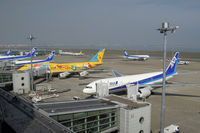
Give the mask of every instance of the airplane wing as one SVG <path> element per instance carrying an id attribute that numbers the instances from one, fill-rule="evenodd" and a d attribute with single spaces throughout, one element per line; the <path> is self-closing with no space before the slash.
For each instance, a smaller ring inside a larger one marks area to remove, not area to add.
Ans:
<path id="1" fill-rule="evenodd" d="M 24 63 L 30 64 L 32 62 L 29 60 L 23 60 L 25 61 L 21 60 L 17 60 L 13 62 L 15 62 L 15 64 L 19 64 L 23 63 L 26 64 Z M 41 61 L 42 60 L 32 60 L 33 64 L 35 62 Z"/>
<path id="2" fill-rule="evenodd" d="M 104 73 L 109 71 L 101 69 L 100 69 L 97 69 L 93 70 L 87 70 L 87 72 L 92 73 Z"/>
<path id="3" fill-rule="evenodd" d="M 200 86 L 200 83 L 191 83 L 177 82 L 166 82 L 166 87 L 170 87 L 183 86 Z M 141 88 L 145 87 L 150 86 L 155 89 L 156 88 L 161 88 L 162 87 L 162 83 L 157 83 L 153 84 L 141 85 L 139 85 L 139 88 Z"/>
<path id="4" fill-rule="evenodd" d="M 174 82 L 172 83 L 168 83 L 167 86 L 200 86 L 200 83 L 192 83 L 178 82 Z"/>
<path id="5" fill-rule="evenodd" d="M 57 74 L 66 72 L 73 75 L 74 74 L 78 74 L 84 71 L 52 71 L 54 72 L 50 72 L 48 73 L 52 73 L 56 74 L 57 72 Z M 103 70 L 99 69 L 100 70 L 94 69 L 96 70 L 85 70 L 86 72 L 91 73 L 102 73 L 109 72 L 107 70 Z"/>
<path id="6" fill-rule="evenodd" d="M 115 77 L 119 77 L 124 76 L 116 71 L 112 70 L 112 72 Z"/>
<path id="7" fill-rule="evenodd" d="M 139 98 L 146 98 L 150 96 L 153 89 L 154 90 L 162 87 L 162 84 L 160 83 L 156 83 L 158 84 L 150 84 L 142 85 L 138 85 L 138 94 Z M 167 81 L 166 86 L 167 87 L 173 87 L 188 86 L 200 86 L 200 83 L 183 83 L 179 82 L 169 83 Z"/>

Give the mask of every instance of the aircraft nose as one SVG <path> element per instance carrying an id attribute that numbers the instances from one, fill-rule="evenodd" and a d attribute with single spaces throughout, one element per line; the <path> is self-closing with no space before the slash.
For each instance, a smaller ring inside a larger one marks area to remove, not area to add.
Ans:
<path id="1" fill-rule="evenodd" d="M 91 95 L 89 94 L 93 94 L 92 90 L 87 88 L 84 88 L 83 91 L 83 93 Z"/>
<path id="2" fill-rule="evenodd" d="M 83 90 L 83 93 L 87 93 L 87 91 L 85 87 Z"/>

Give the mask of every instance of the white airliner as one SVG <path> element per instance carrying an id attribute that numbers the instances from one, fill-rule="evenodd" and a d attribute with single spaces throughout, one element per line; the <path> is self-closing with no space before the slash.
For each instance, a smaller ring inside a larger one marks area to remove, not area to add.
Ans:
<path id="1" fill-rule="evenodd" d="M 156 72 L 148 73 L 133 75 L 122 76 L 121 74 L 115 72 L 115 76 L 117 77 L 97 80 L 89 84 L 83 89 L 83 93 L 89 94 L 92 95 L 96 93 L 96 84 L 99 83 L 106 83 L 108 84 L 108 88 L 110 92 L 115 91 L 120 91 L 126 89 L 126 85 L 129 84 L 137 85 L 137 83 L 139 87 L 138 94 L 139 92 L 139 97 L 142 98 L 148 97 L 151 93 L 151 91 L 155 88 L 152 88 L 153 84 L 162 82 L 163 72 Z M 166 70 L 166 79 L 168 79 L 172 77 L 177 74 L 176 70 L 179 54 L 179 52 L 176 52 L 174 57 L 172 59 L 167 69 Z"/>
<path id="2" fill-rule="evenodd" d="M 187 65 L 191 62 L 187 61 L 180 61 L 179 59 L 178 64 L 181 65 Z"/>
<path id="3" fill-rule="evenodd" d="M 61 50 L 59 50 L 59 54 L 62 55 L 66 55 L 79 56 L 83 56 L 84 54 L 84 52 L 83 54 L 81 50 L 79 53 L 69 52 L 64 52 Z"/>
<path id="4" fill-rule="evenodd" d="M 4 54 L 0 55 L 0 57 L 10 56 L 10 55 L 12 51 L 13 50 L 9 49 L 6 54 Z"/>
<path id="5" fill-rule="evenodd" d="M 23 59 L 30 58 L 32 56 L 35 56 L 35 54 L 37 50 L 37 48 L 33 48 L 32 51 L 32 55 L 31 54 L 31 50 L 27 55 L 21 56 L 13 56 L 15 55 L 9 56 L 0 56 L 0 61 L 14 60 Z"/>
<path id="6" fill-rule="evenodd" d="M 43 63 L 47 63 L 52 61 L 55 55 L 55 51 L 52 51 L 49 55 L 45 60 L 32 60 L 32 64 Z M 16 61 L 18 60 L 14 61 L 14 65 L 20 65 L 31 64 L 31 61 L 30 60 Z"/>
<path id="7" fill-rule="evenodd" d="M 146 60 L 151 56 L 147 55 L 128 55 L 128 54 L 124 48 L 123 52 L 124 54 L 124 58 L 135 60 Z"/>

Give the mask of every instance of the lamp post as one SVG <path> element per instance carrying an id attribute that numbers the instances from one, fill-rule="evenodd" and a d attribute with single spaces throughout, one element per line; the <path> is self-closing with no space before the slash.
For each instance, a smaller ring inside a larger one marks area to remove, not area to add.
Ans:
<path id="1" fill-rule="evenodd" d="M 32 35 L 30 34 L 28 38 L 26 38 L 30 40 L 30 42 L 31 56 L 31 64 L 30 77 L 30 86 L 31 92 L 35 90 L 33 89 L 34 87 L 33 86 L 33 81 L 34 83 L 33 79 L 33 75 L 32 64 L 32 51 L 33 53 L 32 48 L 32 40 L 36 38 L 32 36 L 34 35 Z"/>
<path id="2" fill-rule="evenodd" d="M 164 40 L 163 53 L 163 80 L 162 84 L 163 82 L 162 95 L 161 111 L 160 131 L 160 133 L 164 133 L 165 117 L 165 101 L 166 85 L 166 53 L 167 37 L 167 31 L 171 31 L 171 33 L 173 33 L 177 30 L 176 29 L 180 28 L 178 27 L 180 26 L 170 27 L 168 22 L 163 22 L 162 24 L 162 28 L 156 29 L 159 30 L 162 35 L 163 32 L 164 36 Z"/>

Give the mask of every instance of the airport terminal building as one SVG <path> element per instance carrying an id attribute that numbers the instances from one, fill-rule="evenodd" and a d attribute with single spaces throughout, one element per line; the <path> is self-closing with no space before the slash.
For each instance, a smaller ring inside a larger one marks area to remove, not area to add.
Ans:
<path id="1" fill-rule="evenodd" d="M 38 132 L 65 132 L 88 133 L 100 132 L 104 133 L 109 132 L 132 133 L 149 133 L 151 129 L 151 104 L 146 102 L 135 102 L 127 98 L 121 97 L 114 95 L 110 95 L 106 97 L 97 99 L 73 100 L 71 101 L 53 102 L 34 104 L 32 105 L 22 98 L 14 95 L 0 88 L 1 102 L 1 119 L 10 125 L 14 131 L 18 133 L 25 132 L 33 133 Z"/>

